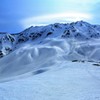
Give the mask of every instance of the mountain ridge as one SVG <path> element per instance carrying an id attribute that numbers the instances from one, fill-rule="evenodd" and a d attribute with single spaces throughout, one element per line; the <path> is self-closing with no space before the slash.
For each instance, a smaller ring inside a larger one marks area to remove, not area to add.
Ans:
<path id="1" fill-rule="evenodd" d="M 6 32 L 1 32 L 0 35 L 0 57 L 5 57 L 3 56 L 7 55 L 13 51 L 17 49 L 16 48 L 20 45 L 29 41 L 33 42 L 34 44 L 38 44 L 45 40 L 47 38 L 54 38 L 69 39 L 81 41 L 87 41 L 92 39 L 96 39 L 100 38 L 100 26 L 98 25 L 92 25 L 86 22 L 82 21 L 76 21 L 78 22 L 74 22 L 65 24 L 58 23 L 52 24 L 45 26 L 36 26 L 34 27 L 32 26 L 19 33 L 15 34 L 11 34 Z"/>

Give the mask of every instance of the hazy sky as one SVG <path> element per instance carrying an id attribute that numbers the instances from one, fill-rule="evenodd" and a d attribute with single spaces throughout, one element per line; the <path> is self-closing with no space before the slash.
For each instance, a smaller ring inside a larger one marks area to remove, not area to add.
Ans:
<path id="1" fill-rule="evenodd" d="M 88 21 L 88 22 L 96 24 L 100 24 L 100 0 L 1 0 L 0 3 L 0 31 L 7 32 L 19 32 L 28 27 L 34 25 L 32 26 L 39 25 L 44 25 L 52 23 L 60 22 L 64 22 L 64 23 L 80 20 Z"/>

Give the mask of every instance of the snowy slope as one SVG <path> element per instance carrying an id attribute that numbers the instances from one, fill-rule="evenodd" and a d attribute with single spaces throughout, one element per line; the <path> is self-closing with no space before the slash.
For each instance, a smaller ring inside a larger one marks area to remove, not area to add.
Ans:
<path id="1" fill-rule="evenodd" d="M 27 75 L 25 75 L 18 80 L 14 79 L 15 80 L 11 81 L 0 83 L 0 99 L 3 100 L 100 100 L 100 67 L 94 66 L 90 63 L 84 62 L 86 63 L 78 62 L 73 62 L 61 61 L 61 62 L 53 64 L 52 66 L 50 65 L 46 66 L 46 68 L 40 69 L 42 70 L 38 69 L 37 70 L 32 72 Z M 49 68 L 49 67 L 52 67 L 50 71 Z"/>
<path id="2" fill-rule="evenodd" d="M 99 62 L 100 60 L 100 41 L 95 40 L 95 43 L 91 41 L 87 41 L 77 42 L 74 41 L 74 44 L 73 41 L 67 41 L 64 39 L 57 39 L 51 38 L 53 39 L 47 39 L 42 42 L 43 43 L 38 44 L 34 44 L 34 45 L 29 42 L 23 45 L 19 48 L 14 51 L 10 54 L 6 56 L 1 59 L 0 60 L 0 66 L 1 64 L 0 71 L 0 77 L 1 81 L 3 79 L 11 78 L 20 75 L 22 75 L 29 72 L 34 71 L 38 68 L 39 69 L 40 69 L 49 65 L 49 66 L 54 64 L 62 60 L 69 61 L 76 61 L 76 60 L 80 61 L 84 61 Z M 7 69 L 11 68 L 10 69 L 10 70 Z M 69 43 L 71 42 L 71 44 Z"/>

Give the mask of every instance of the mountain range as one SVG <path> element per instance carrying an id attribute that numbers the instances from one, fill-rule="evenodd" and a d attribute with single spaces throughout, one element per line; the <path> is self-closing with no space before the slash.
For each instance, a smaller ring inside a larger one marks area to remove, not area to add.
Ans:
<path id="1" fill-rule="evenodd" d="M 86 41 L 98 39 L 100 38 L 100 25 L 92 25 L 86 22 L 82 21 L 79 21 L 75 22 L 64 24 L 57 23 L 48 25 L 46 26 L 36 26 L 34 27 L 32 26 L 19 33 L 14 34 L 5 32 L 0 32 L 0 57 L 5 57 L 3 56 L 7 55 L 17 49 L 21 45 L 26 43 L 29 42 L 33 43 L 33 45 L 35 44 L 39 44 L 43 42 L 45 39 L 50 38 L 48 39 L 53 38 L 57 38 L 64 39 L 68 41 L 68 40 L 75 41 Z"/>

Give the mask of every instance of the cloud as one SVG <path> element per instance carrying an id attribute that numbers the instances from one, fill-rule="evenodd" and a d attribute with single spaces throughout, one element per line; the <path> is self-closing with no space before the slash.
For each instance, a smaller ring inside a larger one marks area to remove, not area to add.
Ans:
<path id="1" fill-rule="evenodd" d="M 20 22 L 24 28 L 26 28 L 30 26 L 38 26 L 45 25 L 58 22 L 63 23 L 75 21 L 82 20 L 91 20 L 92 18 L 92 16 L 91 15 L 86 13 L 72 12 L 67 12 L 65 13 L 53 14 L 40 16 L 27 18 L 20 21 Z"/>
<path id="2" fill-rule="evenodd" d="M 93 6 L 91 10 L 92 15 L 93 13 L 93 18 L 92 22 L 96 24 L 100 24 L 100 14 L 98 13 L 100 13 L 100 0 L 99 1 L 99 2 L 98 2 L 95 4 Z"/>

